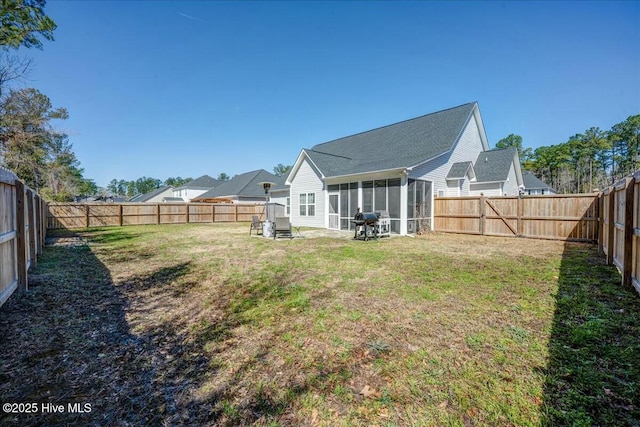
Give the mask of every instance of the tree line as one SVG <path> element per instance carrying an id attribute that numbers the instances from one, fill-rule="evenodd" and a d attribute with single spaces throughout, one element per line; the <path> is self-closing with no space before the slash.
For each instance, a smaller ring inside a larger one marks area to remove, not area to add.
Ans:
<path id="1" fill-rule="evenodd" d="M 42 49 L 41 37 L 52 42 L 56 23 L 44 13 L 45 0 L 2 0 L 0 10 L 0 165 L 11 170 L 30 187 L 37 191 L 47 200 L 60 201 L 72 201 L 75 194 L 93 194 L 97 192 L 97 187 L 93 181 L 84 178 L 82 169 L 66 134 L 55 129 L 52 122 L 69 118 L 67 110 L 60 107 L 54 107 L 47 96 L 34 88 L 15 89 L 10 87 L 12 83 L 24 79 L 32 65 L 31 58 L 16 55 L 19 47 Z"/>
<path id="2" fill-rule="evenodd" d="M 138 194 L 144 194 L 150 192 L 163 186 L 170 186 L 177 187 L 182 185 L 191 181 L 192 177 L 183 178 L 179 177 L 170 177 L 163 181 L 159 179 L 148 177 L 142 177 L 135 180 L 112 179 L 106 188 L 113 196 L 122 197 L 132 197 Z"/>
<path id="3" fill-rule="evenodd" d="M 132 197 L 139 194 L 144 194 L 150 192 L 163 186 L 167 186 L 178 187 L 187 183 L 194 179 L 190 177 L 186 178 L 179 177 L 170 177 L 164 180 L 148 177 L 142 177 L 135 180 L 112 179 L 106 189 L 112 196 L 121 197 Z M 291 166 L 286 166 L 280 163 L 272 169 L 275 176 L 282 176 L 290 172 Z M 232 178 L 222 171 L 216 178 L 219 181 L 227 181 Z"/>
<path id="4" fill-rule="evenodd" d="M 535 149 L 523 147 L 521 136 L 512 134 L 498 141 L 496 148 L 516 147 L 524 170 L 530 171 L 536 176 L 551 186 L 557 193 L 585 193 L 604 189 L 619 180 L 634 173 L 640 167 L 640 115 L 632 115 L 625 120 L 612 126 L 610 130 L 602 130 L 594 126 L 582 133 L 571 136 L 566 142 L 548 146 L 541 146 Z"/>

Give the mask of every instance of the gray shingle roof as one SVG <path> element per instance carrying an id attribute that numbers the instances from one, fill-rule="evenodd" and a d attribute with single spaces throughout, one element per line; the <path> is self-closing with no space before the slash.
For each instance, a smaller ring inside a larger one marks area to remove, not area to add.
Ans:
<path id="1" fill-rule="evenodd" d="M 213 198 L 220 198 L 234 196 L 256 197 L 265 195 L 263 188 L 257 183 L 267 181 L 276 183 L 278 185 L 274 188 L 284 187 L 284 181 L 283 177 L 278 177 L 262 169 L 253 171 L 234 176 L 231 180 L 222 183 L 213 189 L 197 197 L 196 199 Z"/>
<path id="2" fill-rule="evenodd" d="M 464 179 L 466 176 L 468 171 L 471 166 L 471 161 L 465 162 L 459 162 L 453 163 L 446 178 L 447 179 Z"/>
<path id="3" fill-rule="evenodd" d="M 476 102 L 466 104 L 357 134 L 316 145 L 309 149 L 304 150 L 313 162 L 325 176 L 337 176 L 414 166 L 446 152 L 452 148 L 471 115 Z"/>
<path id="4" fill-rule="evenodd" d="M 528 171 L 523 171 L 522 175 L 523 177 L 523 184 L 526 189 L 552 189 L 551 186 L 546 183 L 535 176 L 532 172 Z"/>
<path id="5" fill-rule="evenodd" d="M 176 190 L 185 189 L 187 188 L 194 189 L 210 189 L 216 186 L 222 182 L 207 175 L 204 175 L 200 177 L 186 183 L 174 189 Z"/>
<path id="6" fill-rule="evenodd" d="M 477 182 L 489 182 L 506 181 L 512 164 L 517 153 L 517 149 L 513 147 L 502 149 L 497 149 L 481 152 L 478 157 L 474 165 L 474 171 L 476 176 Z"/>
<path id="7" fill-rule="evenodd" d="M 171 186 L 162 186 L 162 187 L 147 193 L 138 195 L 133 197 L 134 198 L 129 199 L 130 202 L 146 202 L 156 196 L 169 189 L 170 189 L 174 188 Z"/>

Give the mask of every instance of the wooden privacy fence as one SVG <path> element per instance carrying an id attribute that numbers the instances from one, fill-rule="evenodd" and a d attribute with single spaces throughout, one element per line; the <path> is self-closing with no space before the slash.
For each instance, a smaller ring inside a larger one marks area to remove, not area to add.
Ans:
<path id="1" fill-rule="evenodd" d="M 247 205 L 239 204 L 178 203 L 160 203 L 156 204 L 144 203 L 48 203 L 47 227 L 51 229 L 60 228 L 75 228 L 157 224 L 206 223 L 217 222 L 250 222 L 253 215 L 258 215 L 262 221 L 264 213 L 264 204 Z"/>
<path id="2" fill-rule="evenodd" d="M 36 265 L 38 255 L 42 252 L 46 231 L 44 217 L 46 210 L 46 203 L 32 190 L 27 187 L 12 173 L 4 168 L 0 168 L 0 307 L 16 289 L 28 290 L 28 280 L 27 273 L 29 268 Z"/>
<path id="3" fill-rule="evenodd" d="M 434 198 L 434 231 L 497 236 L 513 236 L 544 239 L 583 241 L 596 241 L 598 237 L 598 194 L 576 194 L 572 195 L 557 195 L 510 197 L 488 197 L 487 196 Z"/>
<path id="4" fill-rule="evenodd" d="M 621 273 L 623 285 L 632 285 L 640 293 L 640 170 L 632 176 L 620 181 L 600 194 L 599 203 L 602 214 L 602 226 L 600 231 L 599 248 L 606 258 L 608 264 L 616 266 Z"/>

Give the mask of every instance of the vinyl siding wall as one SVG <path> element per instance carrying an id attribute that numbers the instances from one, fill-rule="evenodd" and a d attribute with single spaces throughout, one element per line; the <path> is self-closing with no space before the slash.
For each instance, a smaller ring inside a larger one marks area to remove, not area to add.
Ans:
<path id="1" fill-rule="evenodd" d="M 502 183 L 484 183 L 480 184 L 472 184 L 470 188 L 470 196 L 478 196 L 482 194 L 486 196 L 499 196 L 503 195 L 502 190 Z"/>
<path id="2" fill-rule="evenodd" d="M 513 167 L 513 163 L 510 168 L 507 182 L 504 183 L 503 190 L 503 195 L 514 196 L 518 196 L 519 192 L 516 174 L 514 166 Z"/>
<path id="3" fill-rule="evenodd" d="M 477 122 L 474 115 L 472 115 L 457 144 L 449 154 L 443 155 L 419 166 L 410 172 L 409 177 L 433 182 L 433 194 L 437 195 L 439 190 L 444 190 L 444 195 L 459 196 L 467 196 L 468 184 L 463 186 L 462 190 L 459 195 L 456 188 L 449 188 L 447 184 L 446 177 L 453 163 L 466 161 L 475 162 L 480 152 L 484 151 Z"/>
<path id="4" fill-rule="evenodd" d="M 305 158 L 299 168 L 290 187 L 291 199 L 291 223 L 296 226 L 302 226 L 323 228 L 326 227 L 326 217 L 327 215 L 325 207 L 326 196 L 323 183 L 319 176 Z M 301 193 L 315 193 L 315 216 L 300 216 L 299 202 Z"/>
<path id="5" fill-rule="evenodd" d="M 172 197 L 173 195 L 173 191 L 172 189 L 168 189 L 164 191 L 148 200 L 145 201 L 145 203 L 162 203 L 164 197 Z"/>
<path id="6" fill-rule="evenodd" d="M 189 202 L 190 200 L 195 198 L 203 194 L 209 190 L 205 189 L 194 189 L 184 188 L 180 190 L 173 190 L 173 197 L 178 197 L 182 198 L 185 202 Z"/>

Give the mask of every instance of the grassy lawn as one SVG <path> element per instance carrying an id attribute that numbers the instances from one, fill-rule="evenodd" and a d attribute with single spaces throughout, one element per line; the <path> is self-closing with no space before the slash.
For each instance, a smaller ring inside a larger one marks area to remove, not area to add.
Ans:
<path id="1" fill-rule="evenodd" d="M 31 278 L 32 290 L 24 296 L 13 296 L 0 310 L 0 402 L 91 403 L 90 414 L 0 415 L 0 425 L 290 425 L 418 426 L 640 425 L 640 297 L 631 289 L 622 289 L 616 269 L 604 265 L 594 246 L 559 242 L 440 234 L 365 242 L 346 239 L 315 238 L 274 240 L 248 236 L 248 224 L 179 225 L 90 229 L 76 233 L 86 244 L 48 246 Z"/>

